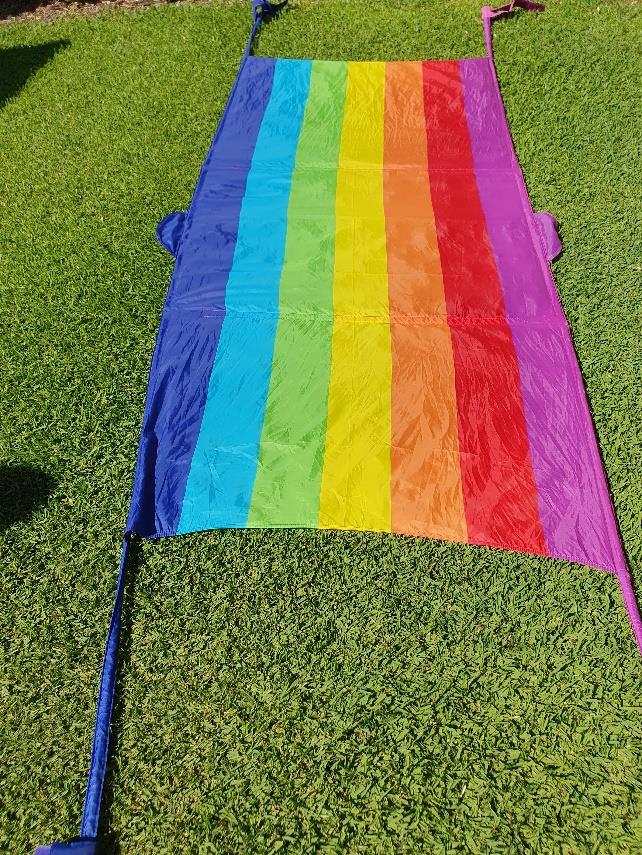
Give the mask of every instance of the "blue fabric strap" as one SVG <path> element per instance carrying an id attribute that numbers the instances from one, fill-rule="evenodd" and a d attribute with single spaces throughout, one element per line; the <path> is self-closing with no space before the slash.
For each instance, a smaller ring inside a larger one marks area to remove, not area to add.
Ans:
<path id="1" fill-rule="evenodd" d="M 113 708 L 116 682 L 122 607 L 126 576 L 125 572 L 131 537 L 131 532 L 126 532 L 123 541 L 114 604 L 107 639 L 100 682 L 90 767 L 81 827 L 82 838 L 95 838 L 98 832 L 99 816 L 107 764 L 111 718 Z"/>
<path id="2" fill-rule="evenodd" d="M 262 21 L 268 16 L 282 9 L 289 0 L 282 0 L 282 2 L 275 3 L 268 0 L 251 0 L 254 21 L 251 33 L 248 40 L 244 54 L 244 58 L 250 54 L 252 44 L 257 33 L 260 28 Z"/>
<path id="3" fill-rule="evenodd" d="M 65 842 L 57 842 L 36 848 L 35 855 L 96 855 L 100 809 L 107 765 L 110 729 L 116 683 L 122 607 L 126 577 L 126 567 L 131 539 L 131 532 L 127 531 L 123 539 L 115 597 L 107 639 L 101 675 L 89 774 L 81 827 L 81 836 Z"/>

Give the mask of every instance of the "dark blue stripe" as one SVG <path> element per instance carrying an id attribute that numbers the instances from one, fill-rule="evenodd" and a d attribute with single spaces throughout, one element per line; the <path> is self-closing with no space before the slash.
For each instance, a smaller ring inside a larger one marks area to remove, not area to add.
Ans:
<path id="1" fill-rule="evenodd" d="M 193 452 L 198 438 L 212 369 L 225 313 L 225 294 L 235 252 L 242 201 L 260 127 L 271 94 L 275 60 L 249 57 L 244 62 L 200 176 L 190 207 L 161 321 L 151 369 L 134 486 L 127 528 L 147 538 L 174 534 L 177 529 Z"/>

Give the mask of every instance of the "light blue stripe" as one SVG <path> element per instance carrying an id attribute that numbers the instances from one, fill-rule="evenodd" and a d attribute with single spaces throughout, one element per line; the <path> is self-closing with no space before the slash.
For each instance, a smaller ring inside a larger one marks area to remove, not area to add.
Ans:
<path id="1" fill-rule="evenodd" d="M 297 147 L 310 83 L 311 62 L 280 60 L 276 63 L 272 92 L 259 132 L 242 205 L 233 264 L 226 290 L 226 311 L 215 361 L 209 381 L 208 394 L 198 439 L 192 459 L 177 533 L 224 527 L 244 527 L 247 520 L 257 466 L 260 438 L 270 380 L 278 314 L 279 285 L 285 250 L 288 205 Z"/>

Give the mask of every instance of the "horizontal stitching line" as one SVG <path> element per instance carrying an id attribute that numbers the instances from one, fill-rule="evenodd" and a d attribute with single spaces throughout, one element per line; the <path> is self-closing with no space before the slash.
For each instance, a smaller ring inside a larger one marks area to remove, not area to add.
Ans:
<path id="1" fill-rule="evenodd" d="M 262 310 L 246 310 L 234 308 L 224 309 L 212 309 L 196 307 L 192 309 L 188 307 L 176 307 L 178 311 L 200 313 L 205 317 L 217 317 L 231 314 L 235 315 L 270 319 L 282 317 L 329 321 L 336 320 L 348 320 L 369 322 L 396 323 L 419 323 L 460 324 L 465 325 L 514 323 L 531 325 L 535 326 L 544 325 L 548 327 L 558 314 L 553 312 L 549 316 L 538 316 L 538 318 L 522 318 L 511 316 L 460 316 L 438 315 L 417 315 L 394 313 L 387 315 L 382 314 L 370 315 L 366 314 L 307 312 L 292 310 L 273 312 Z"/>

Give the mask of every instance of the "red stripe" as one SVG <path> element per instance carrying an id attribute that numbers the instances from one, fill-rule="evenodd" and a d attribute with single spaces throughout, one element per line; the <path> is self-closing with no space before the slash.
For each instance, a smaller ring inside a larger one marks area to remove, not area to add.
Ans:
<path id="1" fill-rule="evenodd" d="M 521 392 L 518 363 L 504 307 L 503 296 L 476 183 L 458 62 L 424 62 L 424 96 L 430 181 L 442 268 L 448 318 L 452 336 L 463 492 L 469 542 L 545 554 L 546 547 L 537 504 L 537 491 L 531 462 Z"/>

